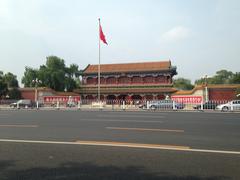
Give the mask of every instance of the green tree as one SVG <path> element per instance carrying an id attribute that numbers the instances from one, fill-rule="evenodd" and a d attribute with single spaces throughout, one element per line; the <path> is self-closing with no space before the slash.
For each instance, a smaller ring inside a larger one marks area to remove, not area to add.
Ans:
<path id="1" fill-rule="evenodd" d="M 71 91 L 77 87 L 79 79 L 80 73 L 78 69 L 79 68 L 78 65 L 74 64 L 71 64 L 70 67 L 66 67 L 66 72 L 65 76 L 66 74 L 65 83 L 65 88 L 68 90 L 66 91 Z"/>
<path id="2" fill-rule="evenodd" d="M 34 84 L 33 79 L 34 81 L 37 77 L 38 71 L 37 69 L 34 69 L 30 67 L 25 67 L 25 70 L 24 75 L 22 79 L 22 83 L 24 84 L 24 87 L 34 87 Z"/>
<path id="3" fill-rule="evenodd" d="M 211 82 L 209 83 L 214 84 L 228 84 L 230 83 L 233 76 L 233 73 L 231 71 L 223 70 L 219 70 L 221 71 L 217 71 L 215 76 L 213 77 Z"/>
<path id="4" fill-rule="evenodd" d="M 224 70 L 219 70 L 221 71 L 217 71 L 215 75 L 212 77 L 206 78 L 208 79 L 202 78 L 195 81 L 195 84 L 204 84 L 205 82 L 205 81 L 209 84 L 233 84 L 231 83 L 235 84 L 240 83 L 240 74 L 239 72 L 235 73 L 234 73 L 230 71 Z"/>
<path id="5" fill-rule="evenodd" d="M 6 95 L 8 91 L 7 86 L 7 84 L 2 81 L 0 81 L 0 98 L 4 98 Z"/>
<path id="6" fill-rule="evenodd" d="M 0 71 L 0 80 L 2 80 L 4 76 L 4 75 L 3 71 Z"/>
<path id="7" fill-rule="evenodd" d="M 0 98 L 4 98 L 5 97 L 8 90 L 7 87 L 7 83 L 5 83 L 4 79 L 4 75 L 2 71 L 0 71 Z"/>
<path id="8" fill-rule="evenodd" d="M 240 72 L 235 72 L 237 73 L 233 74 L 233 76 L 231 80 L 231 83 L 234 84 L 240 84 Z"/>
<path id="9" fill-rule="evenodd" d="M 192 85 L 190 80 L 189 79 L 181 78 L 177 78 L 179 79 L 174 79 L 173 82 L 173 86 L 178 89 L 183 90 L 189 90 L 193 89 L 194 86 Z"/>
<path id="10" fill-rule="evenodd" d="M 51 88 L 57 91 L 63 91 L 65 87 L 65 73 L 66 69 L 64 60 L 59 58 L 56 56 L 49 56 L 48 58 L 47 56 L 46 67 L 44 70 L 49 76 L 47 79 L 48 84 L 47 82 L 46 86 Z M 43 78 L 43 82 L 46 82 L 45 78 L 44 80 Z"/>
<path id="11" fill-rule="evenodd" d="M 41 81 L 42 82 L 39 84 L 37 85 L 42 86 L 49 87 L 51 81 L 50 76 L 51 74 L 49 73 L 51 73 L 45 65 L 41 65 L 37 73 L 38 80 L 39 78 Z"/>
<path id="12" fill-rule="evenodd" d="M 18 83 L 17 76 L 9 72 L 6 74 L 5 74 L 3 78 L 4 78 L 5 83 L 7 83 L 8 88 L 18 88 L 19 87 Z"/>
<path id="13" fill-rule="evenodd" d="M 7 93 L 9 97 L 9 99 L 21 99 L 21 93 L 18 88 L 11 88 L 13 89 L 9 89 L 8 93 Z"/>
<path id="14" fill-rule="evenodd" d="M 1 71 L 0 72 L 0 97 L 2 98 L 6 98 L 7 94 L 12 100 L 12 95 L 15 94 L 13 99 L 15 99 L 15 97 L 19 97 L 20 93 L 20 91 L 18 89 L 18 83 L 17 76 L 9 72 L 5 74 Z"/>
<path id="15" fill-rule="evenodd" d="M 71 64 L 69 68 L 67 68 L 69 73 L 71 77 L 75 79 L 79 77 L 80 75 L 80 71 L 78 70 L 79 68 L 79 66 L 75 64 Z"/>
<path id="16" fill-rule="evenodd" d="M 51 88 L 57 91 L 62 91 L 66 89 L 67 91 L 71 91 L 75 88 L 77 87 L 77 82 L 79 78 L 78 78 L 80 74 L 78 69 L 78 65 L 74 64 L 71 64 L 70 67 L 66 67 L 65 62 L 64 60 L 56 56 L 49 56 L 46 61 L 46 65 L 41 65 L 38 71 L 31 68 L 26 68 L 22 82 L 23 83 L 25 87 L 32 87 L 33 85 L 32 80 L 33 80 L 37 78 L 42 81 L 41 82 L 38 86 L 43 86 Z"/>
<path id="17" fill-rule="evenodd" d="M 60 57 L 54 56 L 49 56 L 45 59 L 47 59 L 46 63 L 46 67 L 50 69 L 55 71 L 56 70 L 64 70 L 65 68 L 65 62 L 64 60 L 59 58 Z"/>
<path id="18" fill-rule="evenodd" d="M 201 85 L 206 83 L 211 84 L 210 82 L 212 82 L 212 78 L 208 78 L 210 77 L 206 78 L 203 78 L 195 80 L 195 84 L 197 85 Z"/>

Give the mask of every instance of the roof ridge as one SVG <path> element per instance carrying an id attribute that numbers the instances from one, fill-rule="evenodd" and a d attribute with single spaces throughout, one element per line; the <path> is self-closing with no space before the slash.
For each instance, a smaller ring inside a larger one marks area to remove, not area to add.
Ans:
<path id="1" fill-rule="evenodd" d="M 145 62 L 147 61 L 143 62 L 134 62 L 120 63 L 113 63 L 101 64 L 101 66 L 104 65 L 117 65 L 132 64 L 141 64 L 156 63 L 161 63 L 159 62 L 164 63 L 171 62 L 171 60 L 166 60 L 162 61 L 153 61 Z M 89 64 L 90 66 L 97 65 L 99 64 Z"/>

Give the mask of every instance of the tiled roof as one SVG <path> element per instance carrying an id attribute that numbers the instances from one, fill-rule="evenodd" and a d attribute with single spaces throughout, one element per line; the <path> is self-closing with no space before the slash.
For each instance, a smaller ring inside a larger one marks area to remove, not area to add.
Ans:
<path id="1" fill-rule="evenodd" d="M 169 70 L 171 67 L 171 61 L 157 61 L 155 62 L 146 62 L 132 63 L 114 64 L 101 64 L 101 73 L 105 73 L 120 72 L 141 72 L 150 71 Z M 84 74 L 93 73 L 97 73 L 98 71 L 98 65 L 88 65 L 84 71 L 83 72 Z"/>
<path id="2" fill-rule="evenodd" d="M 240 84 L 208 84 L 207 87 L 210 88 L 235 88 L 233 89 L 237 88 L 240 88 Z"/>

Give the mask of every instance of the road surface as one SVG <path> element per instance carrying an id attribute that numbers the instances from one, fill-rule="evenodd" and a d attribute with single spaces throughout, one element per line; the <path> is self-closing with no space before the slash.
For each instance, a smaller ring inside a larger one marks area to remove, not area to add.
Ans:
<path id="1" fill-rule="evenodd" d="M 7 110 L 5 111 L 0 111 L 0 175 L 1 179 L 32 179 L 36 180 L 45 179 L 67 179 L 71 180 L 76 179 L 169 179 L 194 179 L 198 180 L 207 179 L 240 179 L 240 113 L 214 113 L 192 112 L 122 112 L 100 111 L 67 111 Z"/>

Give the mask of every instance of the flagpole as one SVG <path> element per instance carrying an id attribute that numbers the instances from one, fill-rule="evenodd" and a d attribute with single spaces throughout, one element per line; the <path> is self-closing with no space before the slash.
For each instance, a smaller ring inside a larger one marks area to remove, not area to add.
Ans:
<path id="1" fill-rule="evenodd" d="M 98 70 L 98 102 L 100 102 L 100 18 L 98 19 L 99 23 L 99 57 Z"/>

